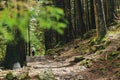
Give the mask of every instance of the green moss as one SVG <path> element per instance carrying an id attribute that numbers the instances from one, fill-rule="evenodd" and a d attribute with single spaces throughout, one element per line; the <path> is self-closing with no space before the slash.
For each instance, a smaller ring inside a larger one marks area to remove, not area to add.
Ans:
<path id="1" fill-rule="evenodd" d="M 18 80 L 29 80 L 28 76 L 28 72 L 25 72 L 21 74 L 17 76 L 16 76 Z"/>
<path id="2" fill-rule="evenodd" d="M 44 71 L 40 73 L 38 77 L 39 79 L 40 80 L 55 80 L 55 77 L 52 71 L 52 70 L 47 69 L 47 70 Z"/>
<path id="3" fill-rule="evenodd" d="M 119 52 L 111 52 L 109 53 L 108 54 L 107 60 L 108 58 L 108 60 L 112 60 L 116 58 L 119 54 Z"/>
<path id="4" fill-rule="evenodd" d="M 12 72 L 10 72 L 6 74 L 5 79 L 8 80 L 14 80 L 15 77 Z"/>
<path id="5" fill-rule="evenodd" d="M 104 43 L 106 38 L 106 35 L 103 36 L 99 39 L 96 40 L 96 43 L 99 44 Z"/>
<path id="6" fill-rule="evenodd" d="M 88 68 L 91 68 L 93 63 L 92 64 L 93 60 L 91 59 L 86 59 L 82 61 L 81 64 Z"/>

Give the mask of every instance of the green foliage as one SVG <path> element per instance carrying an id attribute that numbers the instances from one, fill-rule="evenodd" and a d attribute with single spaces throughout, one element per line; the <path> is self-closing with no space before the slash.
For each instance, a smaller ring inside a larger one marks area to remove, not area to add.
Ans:
<path id="1" fill-rule="evenodd" d="M 40 28 L 38 28 L 38 26 L 33 19 L 30 24 L 30 39 L 31 45 L 35 47 L 36 50 L 35 55 L 44 55 L 45 54 L 45 50 L 44 39 L 44 33 L 42 29 Z"/>
<path id="2" fill-rule="evenodd" d="M 38 32 L 39 31 L 35 32 L 32 32 L 31 30 L 31 36 L 30 34 L 31 38 L 30 36 L 31 40 L 30 38 L 31 44 L 31 45 L 35 47 L 36 50 L 35 55 L 44 55 L 45 54 L 45 50 L 44 39 L 43 35 L 44 33 L 40 31 Z"/>
<path id="3" fill-rule="evenodd" d="M 18 3 L 17 5 L 19 6 L 19 10 L 13 8 L 11 7 L 16 7 L 15 4 L 15 2 L 14 4 L 12 3 L 11 3 L 7 6 L 9 7 L 3 8 L 5 9 L 1 11 L 0 20 L 1 24 L 0 22 L 0 32 L 4 35 L 5 39 L 9 40 L 7 41 L 11 40 L 15 40 L 16 35 L 15 35 L 17 30 L 19 30 L 21 33 L 21 37 L 23 37 L 26 41 L 27 39 L 26 38 L 27 34 L 26 36 L 27 31 L 28 21 L 30 20 L 32 12 L 28 11 L 29 10 L 24 11 L 24 9 L 22 7 L 22 3 Z"/>
<path id="4" fill-rule="evenodd" d="M 34 3 L 35 5 L 35 7 L 31 6 L 29 3 L 20 1 L 14 2 L 10 1 L 12 2 L 9 2 L 8 7 L 4 8 L 4 10 L 0 11 L 0 32 L 3 36 L 4 34 L 4 38 L 9 41 L 10 40 L 15 40 L 15 35 L 13 34 L 16 34 L 16 30 L 19 30 L 22 38 L 24 38 L 27 42 L 27 29 L 29 25 L 29 23 L 32 17 L 35 17 L 36 20 L 38 25 L 37 27 L 40 28 L 44 29 L 42 30 L 48 29 L 52 29 L 56 31 L 61 34 L 63 33 L 63 29 L 67 26 L 66 25 L 64 17 L 64 13 L 62 9 L 54 7 L 55 6 L 42 6 L 38 3 Z M 30 8 L 32 7 L 33 9 Z"/>
<path id="5" fill-rule="evenodd" d="M 3 60 L 5 56 L 4 52 L 3 54 L 1 49 L 0 52 L 0 62 L 3 61 Z"/>
<path id="6" fill-rule="evenodd" d="M 7 7 L 5 4 L 3 10 L 0 10 L 0 37 L 1 35 L 4 42 L 14 43 L 12 42 L 16 43 L 18 38 L 17 37 L 23 38 L 27 43 L 28 39 L 28 27 L 32 28 L 31 27 L 31 24 L 32 22 L 35 30 L 34 31 L 30 31 L 31 33 L 31 41 L 32 45 L 34 45 L 37 50 L 36 54 L 45 54 L 44 37 L 44 31 L 48 29 L 51 29 L 56 31 L 61 34 L 63 34 L 63 30 L 66 26 L 67 21 L 65 20 L 64 15 L 64 11 L 62 9 L 52 6 L 47 6 L 43 5 L 43 3 L 46 4 L 46 1 L 43 0 L 42 3 L 36 2 L 34 0 L 26 1 L 18 0 L 20 1 L 16 1 L 12 0 L 14 1 L 8 1 Z M 16 33 L 21 32 L 18 34 Z M 47 4 L 49 2 L 48 0 Z M 21 36 L 18 36 L 19 35 Z M 42 53 L 39 53 L 40 52 Z"/>
<path id="7" fill-rule="evenodd" d="M 52 29 L 56 31 L 61 34 L 63 34 L 63 30 L 66 26 L 65 22 L 66 24 L 66 22 L 64 18 L 64 13 L 62 9 L 54 7 L 55 6 L 44 6 L 44 8 L 41 8 L 42 12 L 39 12 L 38 16 L 39 16 L 38 18 L 37 16 L 37 20 L 40 21 L 39 26 L 44 29 Z M 40 16 L 41 18 L 39 18 Z"/>
<path id="8" fill-rule="evenodd" d="M 2 35 L 0 35 L 0 62 L 4 59 L 5 53 L 4 55 L 6 46 L 5 44 L 5 41 L 2 37 Z"/>

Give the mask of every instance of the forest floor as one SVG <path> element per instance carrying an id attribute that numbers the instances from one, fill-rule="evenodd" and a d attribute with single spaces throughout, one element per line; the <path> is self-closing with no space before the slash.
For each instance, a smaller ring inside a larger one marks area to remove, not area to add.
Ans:
<path id="1" fill-rule="evenodd" d="M 51 57 L 47 56 L 35 57 L 27 57 L 27 61 L 28 61 L 27 65 L 28 66 L 21 69 L 13 70 L 0 70 L 0 80 L 4 80 L 4 78 L 9 72 L 13 72 L 12 73 L 20 78 L 21 75 L 22 79 L 21 77 L 21 80 L 25 80 L 23 79 L 23 73 L 24 75 L 28 74 L 27 75 L 30 80 L 40 80 L 38 77 L 43 74 L 47 79 L 43 79 L 46 80 L 54 80 L 51 76 L 52 76 L 52 73 L 55 77 L 55 80 L 114 80 L 120 80 L 120 27 L 112 26 L 111 26 L 110 30 L 104 38 L 98 41 L 94 38 L 94 34 L 93 32 L 92 38 L 87 38 L 85 40 L 77 39 L 63 46 L 56 48 L 48 50 L 48 52 Z M 88 36 L 92 36 L 88 34 L 85 35 Z M 46 75 L 48 76 L 45 76 Z"/>

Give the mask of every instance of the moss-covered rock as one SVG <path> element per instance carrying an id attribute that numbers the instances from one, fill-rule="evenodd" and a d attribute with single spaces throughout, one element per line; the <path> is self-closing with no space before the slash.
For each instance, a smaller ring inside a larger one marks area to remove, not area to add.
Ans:
<path id="1" fill-rule="evenodd" d="M 29 80 L 28 72 L 23 72 L 25 73 L 22 73 L 16 76 L 17 80 Z"/>
<path id="2" fill-rule="evenodd" d="M 47 70 L 44 71 L 40 73 L 38 77 L 39 79 L 40 80 L 55 80 L 55 77 L 52 71 L 52 70 L 47 69 Z"/>
<path id="3" fill-rule="evenodd" d="M 8 80 L 15 80 L 15 77 L 12 72 L 10 72 L 6 74 L 5 79 Z"/>
<path id="4" fill-rule="evenodd" d="M 92 59 L 86 59 L 82 61 L 81 64 L 88 68 L 92 67 L 93 61 Z"/>

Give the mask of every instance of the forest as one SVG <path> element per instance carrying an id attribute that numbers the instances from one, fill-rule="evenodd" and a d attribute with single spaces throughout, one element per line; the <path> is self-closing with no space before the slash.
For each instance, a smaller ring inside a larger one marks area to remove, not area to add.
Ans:
<path id="1" fill-rule="evenodd" d="M 120 0 L 0 0 L 0 80 L 120 80 Z"/>

